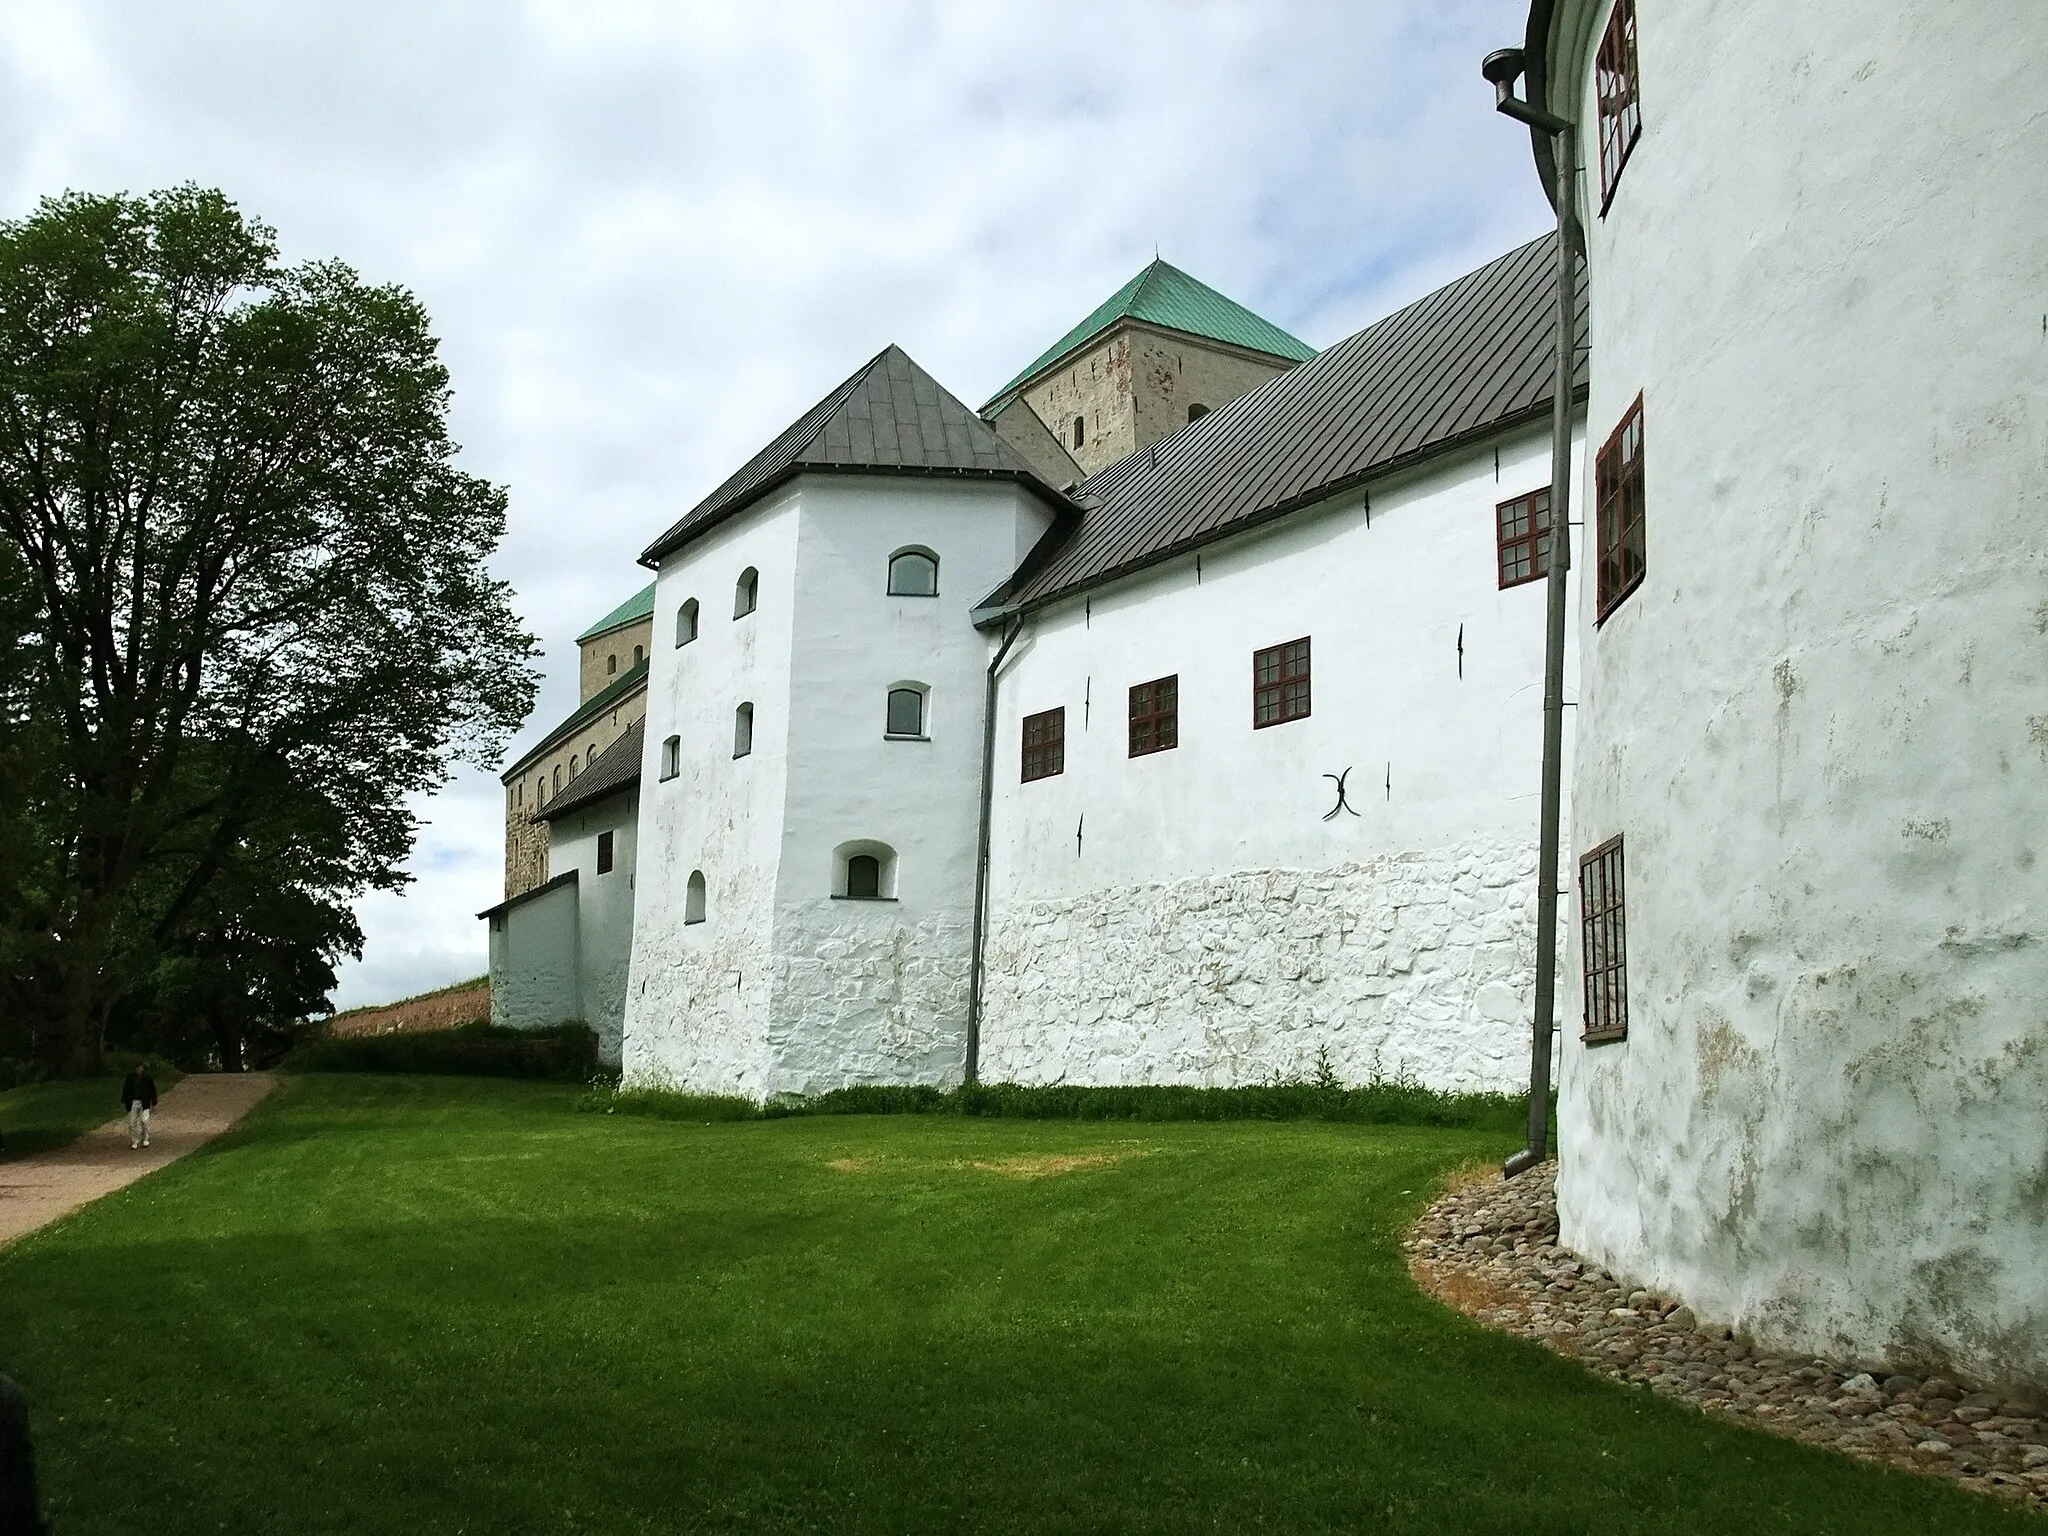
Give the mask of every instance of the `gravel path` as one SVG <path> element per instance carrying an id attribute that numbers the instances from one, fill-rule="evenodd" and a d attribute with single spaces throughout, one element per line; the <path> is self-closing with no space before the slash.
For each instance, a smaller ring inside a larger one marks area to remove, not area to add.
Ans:
<path id="1" fill-rule="evenodd" d="M 109 1122 L 65 1147 L 16 1162 L 0 1163 L 0 1244 L 11 1242 L 174 1161 L 229 1128 L 276 1086 L 274 1074 L 260 1073 L 187 1075 L 162 1095 L 151 1119 L 149 1147 L 131 1151 L 124 1117 Z M 118 1098 L 118 1084 L 108 1079 L 109 1099 Z"/>
<path id="2" fill-rule="evenodd" d="M 1507 1182 L 1490 1173 L 1454 1187 L 1427 1210 L 1406 1241 L 1411 1272 L 1426 1291 L 1484 1324 L 1539 1342 L 1608 1375 L 1756 1427 L 1873 1461 L 1953 1480 L 1972 1489 L 2048 1510 L 2048 1446 L 2042 1405 L 1978 1391 L 1948 1379 L 1874 1375 L 1826 1359 L 1760 1354 L 1723 1329 L 1702 1329 L 1688 1307 L 1624 1284 L 1558 1245 L 1553 1161 Z"/>

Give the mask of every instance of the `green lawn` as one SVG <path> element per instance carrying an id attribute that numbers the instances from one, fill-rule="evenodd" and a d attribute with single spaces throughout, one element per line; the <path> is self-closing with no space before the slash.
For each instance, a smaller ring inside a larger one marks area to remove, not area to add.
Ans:
<path id="1" fill-rule="evenodd" d="M 59 1536 L 104 1532 L 1137 1532 L 1888 1533 L 2041 1531 L 2031 1516 L 1692 1414 L 1470 1324 L 1415 1293 L 1399 1259 L 1396 1234 L 1447 1169 L 1505 1148 L 1484 1134 L 1309 1123 L 1116 1124 L 922 1117 L 816 1118 L 705 1126 L 575 1112 L 576 1088 L 495 1080 L 300 1077 L 216 1145 L 0 1255 L 0 1362 L 29 1392 Z"/>

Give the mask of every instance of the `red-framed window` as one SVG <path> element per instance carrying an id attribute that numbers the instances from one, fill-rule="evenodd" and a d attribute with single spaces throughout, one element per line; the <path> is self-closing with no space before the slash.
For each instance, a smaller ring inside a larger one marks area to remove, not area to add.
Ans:
<path id="1" fill-rule="evenodd" d="M 1172 749 L 1178 745 L 1178 674 L 1131 686 L 1129 691 L 1129 756 L 1134 757 Z"/>
<path id="2" fill-rule="evenodd" d="M 1064 769 L 1064 708 L 1060 707 L 1024 717 L 1022 724 L 1021 776 L 1024 783 L 1062 774 Z"/>
<path id="3" fill-rule="evenodd" d="M 1497 505 L 1497 527 L 1499 588 L 1504 589 L 1544 577 L 1548 574 L 1547 549 L 1549 528 L 1550 488 L 1546 488 Z"/>
<path id="4" fill-rule="evenodd" d="M 1619 835 L 1585 855 L 1580 861 L 1581 947 L 1584 1006 L 1584 1040 L 1593 1043 L 1626 1039 L 1628 1018 L 1625 944 L 1623 840 Z"/>
<path id="5" fill-rule="evenodd" d="M 1597 539 L 1597 621 L 1602 622 L 1642 583 L 1646 561 L 1643 400 L 1640 394 L 1600 451 L 1596 461 Z"/>
<path id="6" fill-rule="evenodd" d="M 1626 162 L 1643 130 L 1637 57 L 1637 28 L 1634 0 L 1615 0 L 1599 49 L 1596 63 L 1602 196 L 1601 211 L 1604 215 Z"/>
<path id="7" fill-rule="evenodd" d="M 1310 638 L 1305 637 L 1279 645 L 1256 651 L 1253 660 L 1254 683 L 1253 726 L 1258 729 L 1306 717 L 1311 713 L 1310 664 Z"/>

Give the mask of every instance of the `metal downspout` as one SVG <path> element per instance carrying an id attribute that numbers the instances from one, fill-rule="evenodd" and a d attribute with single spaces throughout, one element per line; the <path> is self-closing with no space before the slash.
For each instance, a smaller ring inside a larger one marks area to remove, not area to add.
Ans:
<path id="1" fill-rule="evenodd" d="M 970 1000 L 963 1082 L 970 1085 L 978 1081 L 980 1034 L 983 1002 L 984 950 L 992 827 L 993 759 L 999 670 L 1024 624 L 1022 613 L 1013 615 L 1006 625 L 1003 638 L 987 670 L 984 705 L 984 735 L 982 755 L 975 894 L 971 943 Z"/>
<path id="2" fill-rule="evenodd" d="M 1572 462 L 1572 388 L 1576 342 L 1576 256 L 1579 242 L 1575 216 L 1576 132 L 1571 122 L 1512 95 L 1512 86 L 1525 61 L 1517 49 L 1490 55 L 1482 70 L 1495 85 L 1498 110 L 1551 135 L 1555 146 L 1555 204 L 1557 215 L 1557 310 L 1555 328 L 1552 475 L 1548 553 L 1543 758 L 1541 771 L 1536 968 L 1527 1146 L 1504 1162 L 1503 1175 L 1511 1178 L 1543 1161 L 1549 1154 L 1559 883 L 1564 655 L 1568 612 L 1567 581 L 1570 564 L 1570 486 Z"/>

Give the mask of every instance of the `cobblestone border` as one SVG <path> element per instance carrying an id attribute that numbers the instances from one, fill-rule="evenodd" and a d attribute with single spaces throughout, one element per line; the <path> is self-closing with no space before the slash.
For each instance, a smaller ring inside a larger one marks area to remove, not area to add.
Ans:
<path id="1" fill-rule="evenodd" d="M 1404 1243 L 1411 1273 L 1423 1290 L 1479 1322 L 1537 1342 L 1604 1374 L 1754 1427 L 1837 1450 L 1860 1459 L 1948 1479 L 1966 1488 L 2048 1511 L 2048 1454 L 2038 1405 L 1975 1391 L 1945 1378 L 1875 1377 L 1824 1359 L 1761 1354 L 1724 1329 L 1702 1329 L 1689 1307 L 1623 1283 L 1558 1245 L 1553 1161 L 1505 1182 L 1493 1173 L 1456 1184 L 1424 1212 Z"/>

